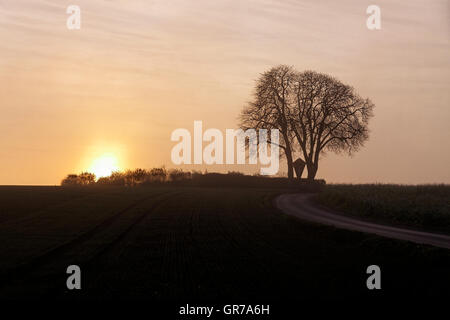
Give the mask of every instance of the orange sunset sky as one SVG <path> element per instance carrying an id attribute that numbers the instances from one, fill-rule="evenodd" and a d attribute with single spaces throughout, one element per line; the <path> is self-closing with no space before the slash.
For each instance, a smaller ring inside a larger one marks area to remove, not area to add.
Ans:
<path id="1" fill-rule="evenodd" d="M 89 169 L 96 158 L 112 153 L 120 168 L 171 166 L 170 152 L 175 143 L 170 140 L 171 132 L 177 128 L 193 129 L 193 120 L 202 120 L 204 128 L 236 128 L 238 115 L 243 105 L 250 99 L 254 84 L 260 73 L 277 64 L 289 64 L 300 70 L 310 69 L 330 74 L 355 87 L 358 92 L 376 103 L 375 115 L 370 124 L 371 136 L 363 149 L 353 156 L 327 154 L 320 164 L 318 176 L 332 182 L 450 183 L 450 42 L 450 4 L 449 0 L 371 1 L 230 0 L 149 0 L 94 0 L 46 1 L 0 0 L 0 184 L 58 184 L 66 174 Z M 366 9 L 371 3 L 381 7 L 381 30 L 368 30 Z M 81 30 L 68 30 L 66 7 L 73 4 L 81 7 Z M 258 172 L 256 167 L 235 165 L 216 167 L 189 167 L 211 171 L 239 170 L 248 173 Z M 281 171 L 286 171 L 283 158 Z"/>

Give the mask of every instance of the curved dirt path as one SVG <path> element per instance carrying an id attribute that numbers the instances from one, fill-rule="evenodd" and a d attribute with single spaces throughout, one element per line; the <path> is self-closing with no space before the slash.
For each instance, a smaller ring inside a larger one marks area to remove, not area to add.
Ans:
<path id="1" fill-rule="evenodd" d="M 312 200 L 313 194 L 285 194 L 278 196 L 275 200 L 275 206 L 287 214 L 292 215 L 302 219 L 346 229 L 370 233 L 385 237 L 409 241 L 421 244 L 426 244 L 444 248 L 450 249 L 450 236 L 395 227 L 363 221 L 343 215 L 330 209 L 315 204 Z"/>

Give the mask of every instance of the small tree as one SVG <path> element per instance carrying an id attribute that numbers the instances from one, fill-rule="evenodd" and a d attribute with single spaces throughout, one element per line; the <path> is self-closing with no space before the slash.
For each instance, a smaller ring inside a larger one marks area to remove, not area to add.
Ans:
<path id="1" fill-rule="evenodd" d="M 67 177 L 62 180 L 61 183 L 62 186 L 74 186 L 79 184 L 78 174 L 68 174 Z"/>
<path id="2" fill-rule="evenodd" d="M 87 185 L 94 184 L 96 180 L 95 174 L 87 172 L 84 172 L 78 175 L 79 183 L 82 185 Z"/>
<path id="3" fill-rule="evenodd" d="M 84 172 L 78 175 L 74 174 L 70 174 L 65 178 L 61 181 L 61 185 L 64 186 L 72 186 L 79 185 L 81 186 L 95 184 L 96 179 L 94 174 L 88 172 Z"/>
<path id="4" fill-rule="evenodd" d="M 152 168 L 149 173 L 149 175 L 150 181 L 155 182 L 161 183 L 166 181 L 167 176 L 167 172 L 165 168 L 163 167 L 159 168 Z"/>
<path id="5" fill-rule="evenodd" d="M 110 184 L 115 185 L 121 185 L 121 186 L 125 185 L 126 178 L 124 173 L 123 173 L 119 171 L 115 171 L 109 176 L 109 180 Z"/>
<path id="6" fill-rule="evenodd" d="M 189 172 L 184 172 L 183 170 L 174 168 L 176 169 L 172 169 L 168 171 L 170 172 L 168 173 L 170 181 L 175 182 L 183 181 L 191 179 L 191 173 Z"/>
<path id="7" fill-rule="evenodd" d="M 148 172 L 144 169 L 142 169 L 138 168 L 138 169 L 133 170 L 131 174 L 133 182 L 133 185 L 138 184 L 140 184 L 144 182 L 148 174 Z"/>

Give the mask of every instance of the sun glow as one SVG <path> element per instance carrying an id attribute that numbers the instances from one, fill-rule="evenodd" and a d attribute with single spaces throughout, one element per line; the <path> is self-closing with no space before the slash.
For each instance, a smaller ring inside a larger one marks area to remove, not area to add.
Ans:
<path id="1" fill-rule="evenodd" d="M 112 154 L 103 154 L 103 155 L 93 160 L 93 161 L 88 171 L 94 174 L 95 174 L 96 178 L 106 177 L 110 175 L 111 175 L 111 173 L 115 171 L 119 171 L 120 169 L 117 158 Z"/>

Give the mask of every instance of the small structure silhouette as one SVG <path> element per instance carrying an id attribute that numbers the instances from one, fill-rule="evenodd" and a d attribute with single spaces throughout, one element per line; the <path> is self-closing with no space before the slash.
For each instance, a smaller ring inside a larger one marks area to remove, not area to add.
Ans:
<path id="1" fill-rule="evenodd" d="M 301 158 L 299 158 L 293 162 L 293 166 L 295 170 L 296 175 L 298 179 L 301 179 L 302 174 L 304 170 L 306 164 L 305 160 L 304 162 Z"/>

